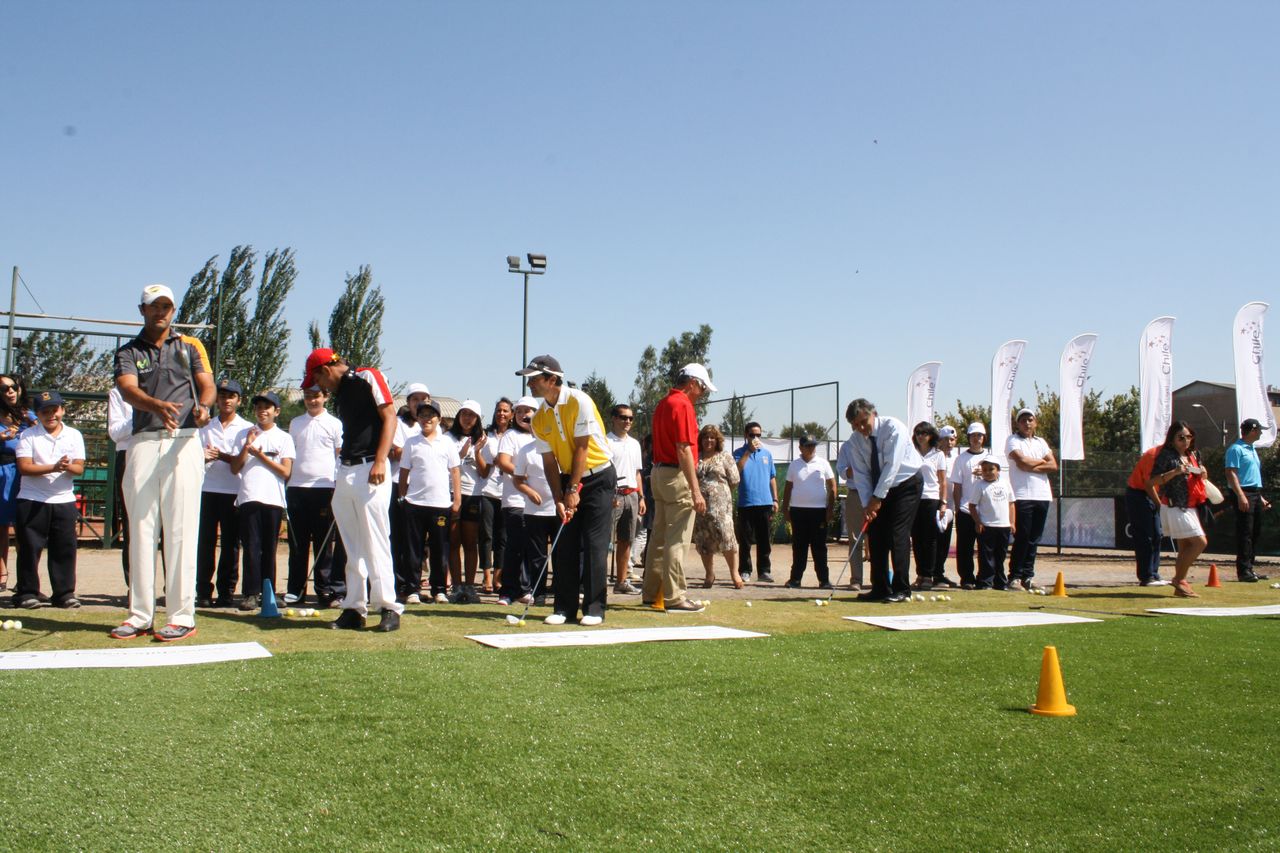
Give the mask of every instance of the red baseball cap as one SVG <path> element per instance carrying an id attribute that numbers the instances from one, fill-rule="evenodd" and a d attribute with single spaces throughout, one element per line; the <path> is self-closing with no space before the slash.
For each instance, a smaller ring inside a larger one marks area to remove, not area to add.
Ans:
<path id="1" fill-rule="evenodd" d="M 304 390 L 316 384 L 315 379 L 315 371 L 319 368 L 333 363 L 340 358 L 331 348 L 319 348 L 312 351 L 306 359 L 304 378 L 301 386 Z"/>

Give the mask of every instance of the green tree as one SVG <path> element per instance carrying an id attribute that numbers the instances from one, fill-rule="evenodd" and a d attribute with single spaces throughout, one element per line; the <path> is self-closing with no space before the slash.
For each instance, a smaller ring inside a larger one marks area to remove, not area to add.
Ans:
<path id="1" fill-rule="evenodd" d="M 778 436 L 785 439 L 799 439 L 807 435 L 812 435 L 822 441 L 828 438 L 828 429 L 820 424 L 812 421 L 803 423 L 788 424 L 779 431 Z"/>
<path id="2" fill-rule="evenodd" d="M 37 332 L 15 341 L 13 373 L 23 377 L 30 394 L 45 390 L 106 393 L 113 384 L 114 352 L 109 349 L 95 352 L 87 336 L 78 332 Z M 67 401 L 67 420 L 82 423 L 92 419 L 105 417 L 105 405 L 100 402 Z"/>
<path id="3" fill-rule="evenodd" d="M 609 414 L 617 402 L 605 379 L 599 375 L 593 370 L 583 382 L 581 389 L 591 397 L 595 403 L 608 428 L 609 424 Z"/>
<path id="4" fill-rule="evenodd" d="M 354 366 L 381 366 L 383 354 L 380 344 L 385 303 L 380 287 L 373 285 L 370 265 L 361 265 L 355 274 L 346 274 L 344 292 L 339 298 L 330 316 L 328 327 L 328 343 L 324 343 L 319 324 L 313 320 L 308 329 L 308 336 L 312 348 L 328 346 Z"/>
<path id="5" fill-rule="evenodd" d="M 755 410 L 748 410 L 746 406 L 746 398 L 733 395 L 720 424 L 721 431 L 727 436 L 743 436 L 745 432 L 745 425 L 755 419 Z"/>
<path id="6" fill-rule="evenodd" d="M 969 405 L 957 399 L 955 411 L 936 418 L 938 426 L 947 425 L 953 426 L 957 431 L 959 438 L 958 444 L 962 447 L 967 446 L 965 437 L 968 425 L 975 422 L 983 423 L 990 434 L 990 407 L 981 405 Z"/>
<path id="7" fill-rule="evenodd" d="M 709 352 L 713 331 L 711 325 L 703 324 L 695 331 L 684 331 L 678 338 L 672 337 L 659 354 L 653 346 L 646 347 L 639 362 L 634 386 L 629 399 L 637 417 L 637 434 L 647 434 L 653 410 L 665 395 L 678 374 L 681 367 L 692 362 L 702 363 L 710 373 Z M 706 403 L 700 402 L 695 407 L 700 419 L 705 415 Z"/>
<path id="8" fill-rule="evenodd" d="M 1095 416 L 1090 417 L 1090 409 L 1086 400 L 1084 435 L 1087 453 L 1093 451 L 1138 452 L 1141 446 L 1140 397 L 1138 388 L 1132 385 L 1127 392 L 1113 396 L 1097 407 Z"/>

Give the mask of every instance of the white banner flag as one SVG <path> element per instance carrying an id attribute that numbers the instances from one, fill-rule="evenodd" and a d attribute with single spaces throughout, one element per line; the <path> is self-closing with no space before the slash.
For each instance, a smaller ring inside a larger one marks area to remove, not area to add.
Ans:
<path id="1" fill-rule="evenodd" d="M 1263 368 L 1263 318 L 1269 306 L 1262 302 L 1251 302 L 1242 307 L 1236 315 L 1233 328 L 1233 341 L 1237 406 L 1237 425 L 1248 418 L 1255 418 L 1262 424 L 1263 432 L 1255 447 L 1269 447 L 1275 442 L 1277 426 L 1268 395 Z"/>
<path id="2" fill-rule="evenodd" d="M 1172 422 L 1172 364 L 1171 343 L 1175 317 L 1163 316 L 1155 319 L 1148 324 L 1140 339 L 1140 377 L 1141 449 L 1145 451 L 1164 442 L 1167 431 Z"/>
<path id="3" fill-rule="evenodd" d="M 906 426 L 913 430 L 915 425 L 923 421 L 934 423 L 934 413 L 935 397 L 941 362 L 934 361 L 923 364 L 914 370 L 909 377 Z"/>
<path id="4" fill-rule="evenodd" d="M 1060 361 L 1060 444 L 1059 459 L 1064 460 L 1084 460 L 1083 419 L 1084 388 L 1088 377 L 1088 372 L 1097 335 L 1092 332 L 1075 336 L 1065 347 Z"/>
<path id="5" fill-rule="evenodd" d="M 997 351 L 992 361 L 991 408 L 991 429 L 989 449 L 995 454 L 1003 458 L 1008 438 L 1011 433 L 1011 415 L 1013 391 L 1019 366 L 1026 344 L 1026 340 L 1013 340 L 1005 343 Z"/>

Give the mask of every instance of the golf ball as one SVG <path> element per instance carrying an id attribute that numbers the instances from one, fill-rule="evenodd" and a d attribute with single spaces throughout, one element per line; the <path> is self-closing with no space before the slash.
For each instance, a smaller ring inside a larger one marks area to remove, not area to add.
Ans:
<path id="1" fill-rule="evenodd" d="M 936 602 L 937 601 L 939 597 L 936 595 L 932 595 L 929 600 L 932 602 Z"/>
<path id="2" fill-rule="evenodd" d="M 821 599 L 815 599 L 814 601 L 814 605 L 817 606 L 821 606 Z"/>
<path id="3" fill-rule="evenodd" d="M 12 620 L 6 620 L 0 625 L 0 629 L 5 630 L 13 630 L 13 624 Z"/>
<path id="4" fill-rule="evenodd" d="M 14 630 L 21 630 L 23 626 L 21 620 L 14 620 L 12 626 Z"/>
<path id="5" fill-rule="evenodd" d="M 525 624 L 525 620 L 521 619 L 516 623 L 520 626 L 524 626 Z"/>
<path id="6" fill-rule="evenodd" d="M 285 612 L 285 615 L 289 617 L 293 617 L 295 615 L 295 611 L 291 608 L 287 608 Z"/>
<path id="7" fill-rule="evenodd" d="M 745 601 L 745 606 L 749 608 L 752 607 L 752 603 L 751 601 L 747 601 L 746 603 Z"/>

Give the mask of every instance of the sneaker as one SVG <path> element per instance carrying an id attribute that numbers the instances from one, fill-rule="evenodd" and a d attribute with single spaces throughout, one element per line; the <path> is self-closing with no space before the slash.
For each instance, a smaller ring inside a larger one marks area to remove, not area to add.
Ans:
<path id="1" fill-rule="evenodd" d="M 215 606 L 214 601 L 211 597 L 201 597 L 196 599 L 195 606 L 196 608 L 205 609 L 211 609 Z"/>
<path id="2" fill-rule="evenodd" d="M 793 589 L 801 589 L 801 582 L 794 580 L 789 580 L 784 583 L 784 588 Z"/>
<path id="3" fill-rule="evenodd" d="M 381 611 L 382 616 L 381 621 L 376 630 L 382 632 L 390 632 L 398 630 L 400 626 L 400 615 L 393 610 L 387 609 Z"/>
<path id="4" fill-rule="evenodd" d="M 434 599 L 434 603 L 439 604 L 446 604 L 450 603 L 449 597 L 443 592 L 435 593 Z"/>
<path id="5" fill-rule="evenodd" d="M 540 595 L 535 597 L 533 602 L 534 606 L 541 607 L 547 606 L 547 595 Z M 522 603 L 524 603 L 523 598 L 522 599 Z"/>
<path id="6" fill-rule="evenodd" d="M 918 591 L 930 591 L 933 587 L 933 582 L 931 578 L 919 578 L 912 584 L 912 588 Z"/>
<path id="7" fill-rule="evenodd" d="M 604 621 L 602 617 L 599 616 L 585 615 L 580 620 L 579 624 L 585 627 L 592 627 L 600 625 Z"/>
<path id="8" fill-rule="evenodd" d="M 127 623 L 123 623 L 110 631 L 109 635 L 112 639 L 119 640 L 132 640 L 144 635 L 151 634 L 152 630 L 150 626 L 139 628 Z"/>
<path id="9" fill-rule="evenodd" d="M 335 597 L 328 602 L 325 609 L 342 609 L 343 601 L 342 597 Z"/>
<path id="10" fill-rule="evenodd" d="M 302 599 L 300 596 L 290 593 L 286 593 L 283 598 L 283 604 L 286 606 L 291 606 L 300 603 Z"/>
<path id="11" fill-rule="evenodd" d="M 516 603 L 527 606 L 536 605 L 541 606 L 545 605 L 545 600 L 539 602 L 531 593 L 527 593 L 517 598 Z"/>
<path id="12" fill-rule="evenodd" d="M 1031 591 L 1033 592 L 1039 589 L 1039 586 L 1030 578 L 1023 578 L 1018 582 L 1024 591 Z"/>
<path id="13" fill-rule="evenodd" d="M 261 604 L 261 597 L 257 595 L 247 595 L 242 598 L 237 609 L 242 612 L 250 612 L 260 608 Z"/>
<path id="14" fill-rule="evenodd" d="M 233 609 L 235 606 L 234 598 L 230 597 L 219 597 L 213 601 L 211 606 L 216 609 Z"/>
<path id="15" fill-rule="evenodd" d="M 474 586 L 471 585 L 464 588 L 465 603 L 470 604 L 478 604 L 482 603 L 482 599 Z"/>
<path id="16" fill-rule="evenodd" d="M 422 603 L 420 596 L 416 593 L 410 593 L 406 598 L 404 603 L 410 605 L 418 605 Z"/>
<path id="17" fill-rule="evenodd" d="M 553 613 L 544 618 L 544 624 L 556 626 L 565 624 L 567 620 L 566 614 L 558 613 Z"/>
<path id="18" fill-rule="evenodd" d="M 497 600 L 497 604 L 501 606 L 510 606 L 512 602 L 511 603 L 511 599 L 505 596 L 500 596 Z"/>
<path id="19" fill-rule="evenodd" d="M 976 582 L 970 581 L 966 581 L 961 583 L 960 588 L 964 590 L 976 590 L 979 588 Z"/>
<path id="20" fill-rule="evenodd" d="M 197 630 L 195 626 L 181 626 L 173 624 L 168 624 L 154 633 L 155 639 L 161 642 L 172 642 L 184 639 L 195 634 Z"/>
<path id="21" fill-rule="evenodd" d="M 773 584 L 774 580 L 770 573 L 760 573 L 758 576 L 757 582 L 763 584 Z"/>
<path id="22" fill-rule="evenodd" d="M 818 589 L 820 590 L 829 591 L 834 589 L 833 585 L 829 582 L 819 584 Z"/>
<path id="23" fill-rule="evenodd" d="M 62 609 L 77 609 L 81 607 L 81 604 L 77 598 L 73 595 L 69 595 L 58 602 L 56 606 Z"/>
<path id="24" fill-rule="evenodd" d="M 38 596 L 31 596 L 14 602 L 14 606 L 18 608 L 33 610 L 47 606 L 47 602 L 43 601 Z"/>
<path id="25" fill-rule="evenodd" d="M 365 617 L 361 616 L 358 612 L 352 609 L 344 609 L 337 619 L 330 623 L 330 628 L 335 629 L 362 630 L 365 626 Z"/>
<path id="26" fill-rule="evenodd" d="M 958 584 L 945 576 L 933 579 L 933 587 L 958 588 L 959 584 Z"/>
<path id="27" fill-rule="evenodd" d="M 639 594 L 640 590 L 627 581 L 614 585 L 613 592 L 616 594 Z"/>
<path id="28" fill-rule="evenodd" d="M 1140 586 L 1146 587 L 1153 586 L 1165 586 L 1170 585 L 1171 581 L 1164 579 L 1157 578 L 1153 579 L 1147 580 L 1140 582 Z"/>

